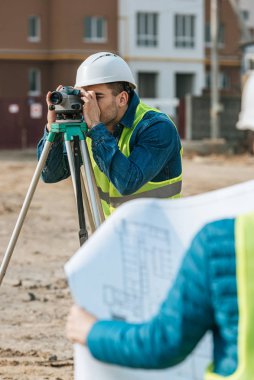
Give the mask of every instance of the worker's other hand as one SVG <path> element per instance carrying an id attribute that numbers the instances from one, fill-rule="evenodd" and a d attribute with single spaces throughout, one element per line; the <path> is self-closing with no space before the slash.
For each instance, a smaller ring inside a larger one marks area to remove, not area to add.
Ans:
<path id="1" fill-rule="evenodd" d="M 89 129 L 93 128 L 95 126 L 100 123 L 100 116 L 101 114 L 99 106 L 97 101 L 95 92 L 93 91 L 86 91 L 82 88 L 78 88 L 81 90 L 81 99 L 82 99 L 84 103 L 83 108 L 83 113 L 84 119 Z"/>
<path id="2" fill-rule="evenodd" d="M 47 128 L 48 132 L 50 132 L 52 123 L 54 123 L 56 120 L 56 113 L 54 109 L 51 110 L 50 107 L 52 104 L 50 100 L 50 95 L 51 97 L 52 92 L 49 91 L 46 96 L 46 101 L 48 109 L 47 118 Z M 56 90 L 56 91 L 60 91 L 63 86 L 61 85 L 59 85 Z"/>
<path id="3" fill-rule="evenodd" d="M 68 316 L 66 326 L 66 335 L 69 340 L 73 343 L 86 344 L 88 334 L 93 325 L 96 321 L 96 318 L 91 314 L 77 305 L 73 305 Z"/>

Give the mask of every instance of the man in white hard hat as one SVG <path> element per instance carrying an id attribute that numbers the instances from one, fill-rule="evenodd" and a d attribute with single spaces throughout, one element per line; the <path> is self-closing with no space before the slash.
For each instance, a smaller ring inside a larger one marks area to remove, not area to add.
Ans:
<path id="1" fill-rule="evenodd" d="M 178 197 L 181 191 L 182 177 L 181 150 L 182 151 L 180 139 L 175 125 L 167 115 L 142 103 L 135 91 L 136 85 L 130 69 L 126 62 L 118 55 L 108 52 L 99 52 L 88 57 L 80 66 L 77 71 L 75 87 L 81 89 L 81 97 L 84 103 L 83 110 L 83 117 L 89 129 L 86 140 L 93 163 L 93 168 L 105 216 L 109 216 L 116 207 L 126 201 L 139 197 L 154 197 L 163 198 Z M 56 182 L 66 178 L 70 175 L 67 155 L 62 140 L 58 138 L 54 143 L 41 176 L 45 182 Z M 52 123 L 56 121 L 56 112 L 49 109 L 48 114 L 48 121 L 43 137 L 38 145 L 38 157 L 40 157 L 45 142 Z M 50 107 L 50 91 L 47 95 L 47 103 Z"/>

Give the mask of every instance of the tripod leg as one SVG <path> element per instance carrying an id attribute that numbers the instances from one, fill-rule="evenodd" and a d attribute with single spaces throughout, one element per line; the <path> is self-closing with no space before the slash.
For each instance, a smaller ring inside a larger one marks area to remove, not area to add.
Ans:
<path id="1" fill-rule="evenodd" d="M 92 176 L 92 180 L 93 188 L 96 189 L 96 191 L 94 192 L 96 199 L 96 203 L 98 207 L 100 218 L 100 223 L 102 223 L 105 219 L 105 217 L 103 211 L 101 202 L 98 191 L 97 191 L 97 186 L 96 184 L 94 175 L 93 175 Z M 86 194 L 89 194 L 89 192 L 87 180 L 85 173 L 83 173 L 85 174 L 81 177 L 85 183 Z M 91 164 L 91 161 L 89 157 L 89 162 L 90 172 L 93 174 Z M 91 199 L 88 200 L 89 204 L 89 208 L 87 209 L 91 210 Z M 95 226 L 94 229 L 95 231 Z"/>
<path id="2" fill-rule="evenodd" d="M 79 235 L 80 245 L 84 245 L 83 244 L 88 238 L 87 228 L 86 224 L 83 200 L 81 182 L 80 169 L 81 165 L 80 156 L 79 137 L 78 136 L 74 136 L 74 142 L 73 146 L 74 158 L 75 173 L 76 193 L 76 197 L 78 214 L 80 230 L 79 231 Z"/>
<path id="3" fill-rule="evenodd" d="M 95 185 L 95 180 L 92 179 L 94 175 L 92 171 L 90 157 L 89 158 L 87 147 L 84 140 L 81 140 L 80 143 L 81 153 L 84 167 L 85 171 L 86 178 L 89 194 L 89 198 L 91 202 L 91 208 L 93 212 L 94 220 L 96 228 L 100 227 L 101 221 L 101 217 L 100 210 L 101 204 L 100 200 L 98 203 L 99 196 L 96 197 L 97 191 L 97 189 Z"/>
<path id="4" fill-rule="evenodd" d="M 70 141 L 65 141 L 66 150 L 69 164 L 70 170 L 72 181 L 75 196 L 76 198 L 77 193 L 76 189 L 75 174 L 74 162 L 72 149 Z"/>
<path id="5" fill-rule="evenodd" d="M 48 154 L 52 144 L 50 141 L 46 141 L 45 145 L 35 171 L 30 185 L 28 190 L 22 207 L 19 215 L 14 229 L 6 251 L 0 268 L 0 286 L 5 274 L 13 252 L 23 224 L 28 210 L 35 191 L 37 185 L 42 171 L 45 165 Z"/>
<path id="6" fill-rule="evenodd" d="M 73 154 L 71 144 L 69 140 L 66 140 L 65 143 L 67 154 L 70 169 L 72 180 L 75 197 L 77 196 L 76 189 L 75 176 L 75 172 Z M 81 175 L 82 194 L 83 192 L 85 207 L 85 211 L 87 215 L 90 228 L 93 233 L 95 231 L 95 227 L 88 199 L 87 194 L 83 180 L 83 178 Z"/>
<path id="7" fill-rule="evenodd" d="M 87 188 L 84 182 L 84 179 L 82 175 L 81 176 L 81 181 L 82 191 L 85 208 L 85 212 L 88 219 L 90 228 L 92 233 L 95 232 L 95 225 L 94 223 L 92 214 L 88 197 L 87 192 Z"/>

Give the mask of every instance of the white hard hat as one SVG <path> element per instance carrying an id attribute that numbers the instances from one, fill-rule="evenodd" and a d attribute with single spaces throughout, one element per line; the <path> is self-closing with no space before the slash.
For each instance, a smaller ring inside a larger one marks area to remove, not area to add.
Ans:
<path id="1" fill-rule="evenodd" d="M 88 57 L 79 67 L 77 71 L 75 87 L 80 87 L 92 85 L 99 84 L 114 82 L 128 82 L 133 88 L 137 88 L 134 79 L 134 78 L 128 65 L 122 58 L 115 54 L 108 52 L 99 52 Z"/>
<path id="2" fill-rule="evenodd" d="M 254 71 L 253 71 L 251 72 L 250 72 L 249 76 L 244 86 L 243 90 L 241 106 L 241 111 L 239 115 L 239 119 L 236 125 L 238 129 L 245 130 L 245 129 L 254 130 Z"/>

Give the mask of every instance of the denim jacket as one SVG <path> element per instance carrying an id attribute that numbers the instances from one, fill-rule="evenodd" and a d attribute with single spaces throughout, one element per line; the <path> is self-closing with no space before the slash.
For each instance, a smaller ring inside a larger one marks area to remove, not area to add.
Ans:
<path id="1" fill-rule="evenodd" d="M 134 93 L 127 110 L 124 116 L 116 127 L 113 135 L 108 131 L 103 123 L 100 123 L 87 133 L 88 138 L 92 138 L 92 146 L 93 156 L 100 169 L 108 178 L 122 195 L 129 195 L 136 191 L 148 181 L 152 181 L 157 182 L 176 177 L 180 175 L 182 171 L 181 156 L 181 142 L 176 128 L 171 120 L 164 113 L 157 113 L 152 111 L 147 113 L 133 133 L 131 138 L 130 145 L 131 154 L 128 158 L 123 155 L 118 146 L 118 141 L 120 137 L 123 126 L 131 128 L 134 120 L 136 108 L 140 100 L 136 93 Z M 63 143 L 61 135 L 57 135 L 48 156 L 42 175 L 43 180 L 50 183 L 59 181 L 68 177 L 70 173 L 65 145 Z M 37 156 L 40 157 L 48 134 L 45 129 L 44 135 L 40 141 L 37 148 Z"/>

